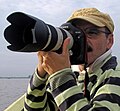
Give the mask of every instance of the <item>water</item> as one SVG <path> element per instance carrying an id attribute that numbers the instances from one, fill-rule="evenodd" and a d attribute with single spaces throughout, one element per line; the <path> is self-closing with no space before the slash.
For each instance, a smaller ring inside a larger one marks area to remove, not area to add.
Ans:
<path id="1" fill-rule="evenodd" d="M 30 78 L 21 79 L 17 78 L 19 79 L 0 79 L 0 111 L 4 111 L 4 109 L 8 107 L 10 104 L 16 100 L 25 93 L 28 85 L 29 79 Z"/>

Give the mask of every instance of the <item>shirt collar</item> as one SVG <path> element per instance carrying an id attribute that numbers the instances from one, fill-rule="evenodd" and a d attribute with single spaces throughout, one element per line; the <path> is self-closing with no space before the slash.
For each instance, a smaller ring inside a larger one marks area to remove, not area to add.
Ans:
<path id="1" fill-rule="evenodd" d="M 95 70 L 96 69 L 99 67 L 101 67 L 104 63 L 104 62 L 108 60 L 109 59 L 105 59 L 107 58 L 111 57 L 112 50 L 110 48 L 109 50 L 99 57 L 92 63 L 94 64 L 92 64 L 88 67 L 87 68 L 88 73 L 93 73 Z M 79 65 L 72 65 L 71 67 L 73 71 L 80 72 L 80 73 L 84 73 L 84 71 L 80 71 L 79 67 L 77 66 Z M 109 56 L 109 57 L 108 57 L 108 56 Z"/>
<path id="2" fill-rule="evenodd" d="M 99 57 L 93 62 L 93 65 L 92 63 L 88 69 L 90 74 L 91 73 L 94 72 L 95 68 L 96 70 L 97 68 L 102 66 L 105 62 L 105 61 L 109 60 L 107 58 L 111 57 L 112 50 L 110 48 L 109 50 Z"/>

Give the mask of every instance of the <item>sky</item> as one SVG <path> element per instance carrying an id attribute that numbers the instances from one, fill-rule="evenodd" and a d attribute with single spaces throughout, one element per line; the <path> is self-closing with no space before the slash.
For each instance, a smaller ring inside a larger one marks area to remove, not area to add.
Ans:
<path id="1" fill-rule="evenodd" d="M 14 52 L 7 49 L 7 47 L 9 44 L 4 38 L 4 30 L 9 24 L 7 20 L 6 19 L 7 16 L 14 12 L 23 12 L 25 13 L 36 17 L 51 25 L 58 27 L 66 21 L 73 11 L 74 11 L 81 8 L 92 7 L 98 8 L 100 10 L 106 13 L 109 13 L 113 20 L 115 25 L 115 29 L 114 34 L 115 39 L 113 47 L 112 46 L 113 55 L 116 55 L 120 60 L 120 45 L 119 41 L 120 29 L 120 9 L 119 0 L 0 0 L 0 77 L 7 76 L 7 77 L 14 76 L 27 76 L 32 75 L 37 65 L 37 54 L 36 52 L 32 53 L 28 53 Z"/>

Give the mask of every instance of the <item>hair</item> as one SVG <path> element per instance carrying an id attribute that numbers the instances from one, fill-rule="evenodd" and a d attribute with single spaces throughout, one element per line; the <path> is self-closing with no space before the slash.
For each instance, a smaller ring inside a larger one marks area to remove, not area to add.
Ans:
<path id="1" fill-rule="evenodd" d="M 108 32 L 104 34 L 106 34 L 106 36 L 107 38 L 110 33 L 111 35 L 111 31 L 105 26 L 105 32 Z"/>

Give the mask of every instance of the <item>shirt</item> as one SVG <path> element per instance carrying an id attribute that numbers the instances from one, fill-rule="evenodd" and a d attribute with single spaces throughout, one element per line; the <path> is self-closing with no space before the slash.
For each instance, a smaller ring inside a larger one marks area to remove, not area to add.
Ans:
<path id="1" fill-rule="evenodd" d="M 27 92 L 25 96 L 25 98 L 24 111 L 59 111 L 57 110 L 64 111 L 120 111 L 120 68 L 116 57 L 111 55 L 111 51 L 109 50 L 104 54 L 97 59 L 88 69 L 89 82 L 87 88 L 89 90 L 90 94 L 90 102 L 84 95 L 84 77 L 85 79 L 84 73 L 82 74 L 77 75 L 71 70 L 73 69 L 68 68 L 61 70 L 49 76 L 45 75 L 47 76 L 44 78 L 40 78 L 37 73 L 37 71 L 34 73 L 30 81 Z"/>

